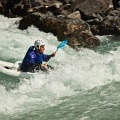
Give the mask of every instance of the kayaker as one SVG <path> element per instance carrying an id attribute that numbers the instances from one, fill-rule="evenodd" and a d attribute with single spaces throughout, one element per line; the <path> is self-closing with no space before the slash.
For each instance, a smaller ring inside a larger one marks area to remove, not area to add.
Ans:
<path id="1" fill-rule="evenodd" d="M 55 56 L 56 54 L 56 52 L 54 52 L 50 55 L 48 55 L 44 54 L 45 46 L 44 41 L 42 39 L 38 39 L 40 40 L 36 40 L 34 43 L 34 46 L 30 46 L 22 62 L 21 67 L 21 71 L 26 72 L 36 72 L 36 71 L 38 72 L 40 70 L 44 70 L 48 67 L 47 66 L 46 64 L 42 64 L 43 61 L 47 62 L 51 59 L 50 58 Z"/>

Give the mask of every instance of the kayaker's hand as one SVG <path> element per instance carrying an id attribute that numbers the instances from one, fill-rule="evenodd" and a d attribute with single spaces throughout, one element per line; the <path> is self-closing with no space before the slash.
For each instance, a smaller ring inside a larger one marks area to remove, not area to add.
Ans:
<path id="1" fill-rule="evenodd" d="M 51 57 L 54 57 L 56 54 L 56 52 L 53 52 L 51 55 Z"/>
<path id="2" fill-rule="evenodd" d="M 47 70 L 47 64 L 41 64 L 42 69 L 43 68 L 46 68 Z"/>

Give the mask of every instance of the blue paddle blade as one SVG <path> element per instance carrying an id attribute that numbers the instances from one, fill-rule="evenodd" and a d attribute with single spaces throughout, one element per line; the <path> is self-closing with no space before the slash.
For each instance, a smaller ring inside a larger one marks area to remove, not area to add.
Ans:
<path id="1" fill-rule="evenodd" d="M 55 51 L 57 51 L 61 48 L 65 46 L 67 44 L 67 40 L 62 41 L 57 47 L 57 50 Z"/>

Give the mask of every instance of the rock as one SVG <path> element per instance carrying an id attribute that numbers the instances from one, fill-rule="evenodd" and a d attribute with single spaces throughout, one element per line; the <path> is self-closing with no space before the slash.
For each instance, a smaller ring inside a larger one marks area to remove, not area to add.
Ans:
<path id="1" fill-rule="evenodd" d="M 71 8 L 68 10 L 72 12 L 73 11 L 79 10 L 80 11 L 83 13 L 85 14 L 83 15 L 88 15 L 99 12 L 100 13 L 101 13 L 106 10 L 109 6 L 109 4 L 106 0 L 106 2 L 104 1 L 103 3 L 103 0 L 75 0 L 74 3 L 71 4 Z"/>
<path id="2" fill-rule="evenodd" d="M 63 4 L 67 4 L 72 3 L 76 0 L 57 0 L 63 3 Z"/>
<path id="3" fill-rule="evenodd" d="M 72 19 L 80 19 L 81 17 L 79 11 L 76 11 L 66 16 L 69 18 Z"/>
<path id="4" fill-rule="evenodd" d="M 19 16 L 23 16 L 27 14 L 28 14 L 30 7 L 31 9 L 31 4 L 29 0 L 8 0 L 5 5 L 4 7 L 5 9 L 5 15 L 9 17 L 13 17 L 12 16 L 12 14 L 15 15 Z M 11 16 L 10 15 L 11 13 Z"/>
<path id="5" fill-rule="evenodd" d="M 0 1 L 0 14 L 4 14 L 4 10 L 2 5 Z"/>
<path id="6" fill-rule="evenodd" d="M 101 22 L 100 21 L 99 25 L 93 25 L 92 24 L 91 29 L 94 34 L 103 35 L 120 35 L 120 10 L 115 10 L 107 12 L 106 16 L 105 16 Z"/>
<path id="7" fill-rule="evenodd" d="M 113 5 L 115 10 L 120 7 L 120 0 L 112 0 Z"/>
<path id="8" fill-rule="evenodd" d="M 19 28 L 24 29 L 33 24 L 34 25 L 36 26 L 41 30 L 45 32 L 50 32 L 57 36 L 59 40 L 63 39 L 67 39 L 69 40 L 68 44 L 74 48 L 76 48 L 76 49 L 81 46 L 86 47 L 93 47 L 99 45 L 99 40 L 93 35 L 120 35 L 120 9 L 118 6 L 115 11 L 113 5 L 114 4 L 112 0 L 2 0 L 0 6 L 0 12 L 6 16 L 11 17 L 16 17 L 20 16 L 24 18 L 20 21 L 20 23 Z M 113 0 L 116 1 L 119 5 L 120 1 L 120 0 Z"/>
<path id="9" fill-rule="evenodd" d="M 44 5 L 44 4 L 43 0 L 30 0 L 31 4 L 31 6 L 32 8 L 42 6 L 40 5 Z"/>
<path id="10" fill-rule="evenodd" d="M 81 20 L 75 20 L 64 18 L 59 18 L 52 16 L 54 15 L 48 14 L 43 14 L 36 12 L 37 13 L 32 13 L 22 19 L 20 22 L 19 28 L 22 29 L 26 29 L 28 26 L 33 25 L 39 28 L 39 30 L 41 30 L 45 32 L 50 32 L 57 36 L 58 40 L 68 39 L 68 45 L 76 49 L 82 46 L 85 47 L 93 47 L 98 46 L 100 42 L 98 38 L 94 37 L 95 36 L 91 33 L 89 25 L 85 22 Z"/>

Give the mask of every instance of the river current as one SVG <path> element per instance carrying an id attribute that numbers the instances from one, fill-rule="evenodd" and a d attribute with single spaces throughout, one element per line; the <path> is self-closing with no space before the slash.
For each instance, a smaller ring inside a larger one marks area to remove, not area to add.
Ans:
<path id="1" fill-rule="evenodd" d="M 55 57 L 51 59 L 48 63 L 55 68 L 48 73 L 38 74 L 28 79 L 14 77 L 1 73 L 0 74 L 0 120 L 120 120 L 120 37 L 116 36 L 96 36 L 101 40 L 101 45 L 94 49 L 81 48 L 79 52 L 75 50 L 66 45 L 66 46 L 58 51 Z M 0 60 L 11 62 L 22 61 L 23 58 L 29 46 L 33 45 L 34 41 L 38 38 L 42 38 L 45 42 L 45 53 L 50 54 L 54 51 L 59 43 L 56 36 L 51 33 L 46 33 L 39 31 L 36 27 L 32 26 L 25 30 L 19 30 L 17 24 L 20 18 L 9 19 L 2 16 L 0 16 Z"/>

